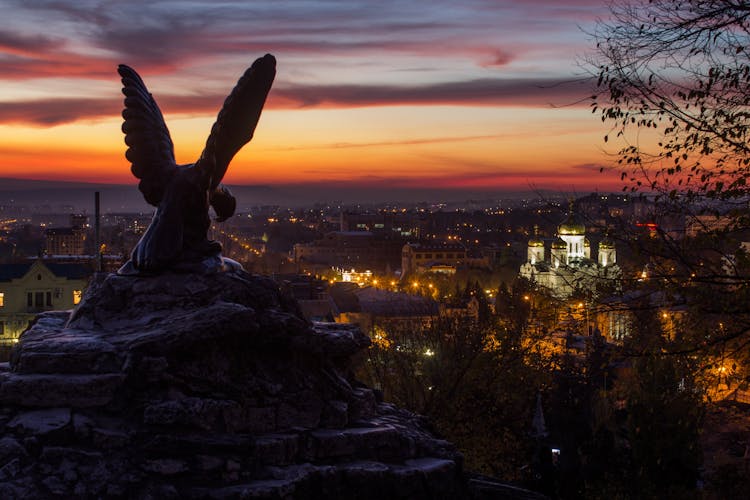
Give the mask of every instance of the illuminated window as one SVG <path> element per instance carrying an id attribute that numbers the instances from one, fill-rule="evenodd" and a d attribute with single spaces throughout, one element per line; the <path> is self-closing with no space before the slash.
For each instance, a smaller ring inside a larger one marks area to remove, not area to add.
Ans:
<path id="1" fill-rule="evenodd" d="M 0 307 L 4 307 L 4 292 L 0 292 Z"/>
<path id="2" fill-rule="evenodd" d="M 73 304 L 77 304 L 81 301 L 82 295 L 82 291 L 80 290 L 73 290 Z"/>

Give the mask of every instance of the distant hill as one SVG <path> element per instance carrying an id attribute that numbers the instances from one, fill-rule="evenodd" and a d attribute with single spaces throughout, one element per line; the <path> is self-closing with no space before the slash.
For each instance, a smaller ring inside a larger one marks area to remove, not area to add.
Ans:
<path id="1" fill-rule="evenodd" d="M 373 188 L 365 186 L 340 183 L 334 186 L 324 183 L 307 183 L 309 184 L 267 185 L 229 185 L 238 202 L 238 210 L 243 211 L 257 205 L 308 206 L 318 203 L 342 203 L 346 204 L 392 202 L 414 203 L 419 202 L 457 202 L 467 200 L 495 200 L 499 199 L 536 198 L 540 196 L 539 192 L 517 192 L 492 190 L 483 191 L 451 189 L 435 189 L 427 188 L 417 189 L 394 186 Z M 103 212 L 138 211 L 152 212 L 153 208 L 146 204 L 137 188 L 136 180 L 131 184 L 113 184 L 44 180 L 30 180 L 11 178 L 0 178 L 0 205 L 22 205 L 38 211 L 55 211 L 73 206 L 76 210 L 94 213 L 94 192 L 99 191 Z M 562 193 L 549 193 L 553 196 L 558 196 Z"/>
<path id="2" fill-rule="evenodd" d="M 22 190 L 41 190 L 76 189 L 96 187 L 96 188 L 105 187 L 113 187 L 118 185 L 100 183 L 100 184 L 92 183 L 50 180 L 38 180 L 26 179 L 8 178 L 0 177 L 0 192 Z"/>
<path id="3" fill-rule="evenodd" d="M 30 180 L 11 178 L 0 178 L 0 205 L 12 204 L 16 206 L 25 206 L 32 210 L 53 212 L 63 208 L 74 207 L 77 211 L 94 212 L 94 192 L 99 192 L 103 212 L 137 212 L 144 211 L 149 212 L 154 209 L 146 203 L 138 190 L 136 181 L 129 185 L 43 180 Z M 240 210 L 246 205 L 269 204 L 285 204 L 279 201 L 279 194 L 272 187 L 258 186 L 238 186 L 230 188 L 238 199 Z"/>
<path id="4" fill-rule="evenodd" d="M 71 206 L 78 211 L 94 212 L 94 195 L 96 191 L 100 192 L 103 211 L 135 211 L 150 210 L 140 195 L 135 185 L 104 184 L 47 180 L 32 180 L 9 178 L 0 178 L 0 205 L 6 205 L 25 206 L 32 210 L 43 212 L 54 212 Z"/>

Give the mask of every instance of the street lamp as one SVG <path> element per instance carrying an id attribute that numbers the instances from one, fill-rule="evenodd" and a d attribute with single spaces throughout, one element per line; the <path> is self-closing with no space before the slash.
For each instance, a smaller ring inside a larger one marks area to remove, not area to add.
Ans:
<path id="1" fill-rule="evenodd" d="M 578 307 L 583 309 L 585 317 L 585 323 L 586 327 L 585 330 L 586 332 L 590 337 L 591 333 L 591 326 L 589 322 L 588 308 L 585 302 L 578 302 Z"/>
<path id="2" fill-rule="evenodd" d="M 528 294 L 523 295 L 523 300 L 529 303 L 529 323 L 533 322 L 535 326 L 534 331 L 538 333 L 540 327 L 540 323 L 535 316 L 535 305 L 532 296 Z"/>

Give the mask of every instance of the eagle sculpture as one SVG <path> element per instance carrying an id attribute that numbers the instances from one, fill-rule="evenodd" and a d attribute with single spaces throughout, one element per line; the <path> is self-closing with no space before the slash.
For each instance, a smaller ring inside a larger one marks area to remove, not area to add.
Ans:
<path id="1" fill-rule="evenodd" d="M 212 128 L 201 156 L 194 164 L 176 165 L 173 143 L 161 112 L 139 75 L 130 67 L 120 64 L 118 71 L 123 83 L 124 104 L 122 128 L 128 148 L 125 155 L 130 162 L 133 175 L 140 180 L 139 189 L 148 203 L 157 208 L 150 225 L 133 250 L 130 259 L 117 273 L 126 275 L 159 273 L 163 271 L 212 272 L 240 265 L 220 256 L 221 244 L 208 240 L 207 233 L 210 226 L 209 206 L 213 207 L 219 222 L 232 216 L 236 207 L 236 200 L 221 182 L 232 158 L 252 137 L 275 75 L 275 58 L 268 54 L 256 60 L 240 79 L 224 103 Z"/>

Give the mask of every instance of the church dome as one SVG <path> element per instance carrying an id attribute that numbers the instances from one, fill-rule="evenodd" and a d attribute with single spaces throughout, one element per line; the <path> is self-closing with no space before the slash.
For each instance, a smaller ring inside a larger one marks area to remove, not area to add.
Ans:
<path id="1" fill-rule="evenodd" d="M 614 243 L 609 237 L 605 237 L 599 244 L 599 248 L 602 249 L 612 249 L 616 248 Z"/>
<path id="2" fill-rule="evenodd" d="M 528 245 L 530 247 L 543 247 L 544 243 L 542 239 L 540 237 L 539 239 L 538 229 L 538 225 L 534 225 L 534 237 L 529 240 Z"/>
<path id="3" fill-rule="evenodd" d="M 577 218 L 573 210 L 573 201 L 571 200 L 567 219 L 558 227 L 558 235 L 584 235 L 586 231 L 585 225 Z"/>
<path id="4" fill-rule="evenodd" d="M 567 249 L 567 243 L 558 237 L 556 240 L 552 242 L 551 248 L 554 249 Z"/>
<path id="5" fill-rule="evenodd" d="M 569 216 L 567 220 L 560 225 L 557 232 L 561 235 L 584 235 L 586 231 L 585 225 L 580 222 L 575 220 L 573 216 Z"/>

